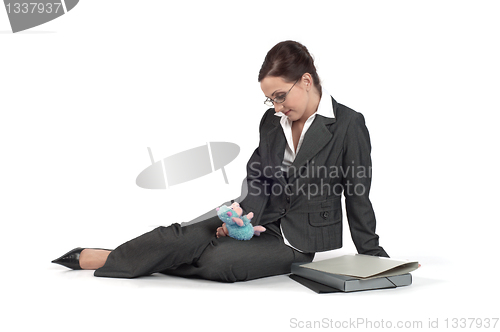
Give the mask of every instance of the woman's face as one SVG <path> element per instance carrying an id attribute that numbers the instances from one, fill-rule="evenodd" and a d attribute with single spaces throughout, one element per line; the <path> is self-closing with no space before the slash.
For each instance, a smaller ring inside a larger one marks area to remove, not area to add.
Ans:
<path id="1" fill-rule="evenodd" d="M 275 103 L 274 106 L 276 112 L 281 112 L 287 116 L 290 120 L 295 121 L 301 119 L 304 121 L 317 110 L 315 109 L 311 111 L 311 101 L 309 93 L 310 87 L 309 79 L 308 78 L 309 74 L 305 74 L 294 86 L 294 82 L 286 82 L 283 78 L 279 77 L 268 76 L 261 80 L 261 88 L 265 96 L 270 98 L 272 100 L 279 96 L 287 94 L 284 103 Z"/>

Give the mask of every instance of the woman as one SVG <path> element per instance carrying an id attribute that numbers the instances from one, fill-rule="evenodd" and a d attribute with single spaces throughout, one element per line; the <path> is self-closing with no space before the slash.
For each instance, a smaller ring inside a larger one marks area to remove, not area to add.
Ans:
<path id="1" fill-rule="evenodd" d="M 216 215 L 182 226 L 176 223 L 166 227 L 159 227 L 112 250 L 76 248 L 53 262 L 75 269 L 96 269 L 94 276 L 131 278 L 159 272 L 166 274 L 229 282 L 249 280 L 274 275 L 289 273 L 293 262 L 311 262 L 315 252 L 335 249 L 342 247 L 342 222 L 341 195 L 344 194 L 350 232 L 358 253 L 389 257 L 383 248 L 379 246 L 374 213 L 368 196 L 371 182 L 370 138 L 362 115 L 335 101 L 321 85 L 313 60 L 305 46 L 293 41 L 286 41 L 278 44 L 269 51 L 259 73 L 259 82 L 266 98 L 265 104 L 274 107 L 266 111 L 260 123 L 260 143 L 247 164 L 247 175 L 239 202 L 245 213 L 254 212 L 252 224 L 265 226 L 266 231 L 248 241 L 238 241 L 227 236 L 227 229 Z"/>

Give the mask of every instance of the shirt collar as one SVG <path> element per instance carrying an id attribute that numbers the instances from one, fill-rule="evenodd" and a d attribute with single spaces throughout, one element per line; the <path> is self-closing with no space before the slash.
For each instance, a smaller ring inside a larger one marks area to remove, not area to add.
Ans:
<path id="1" fill-rule="evenodd" d="M 322 87 L 322 94 L 318 107 L 317 111 L 312 115 L 311 116 L 319 115 L 330 118 L 335 118 L 335 116 L 333 110 L 333 105 L 332 100 L 330 95 L 326 89 Z M 281 112 L 275 112 L 274 115 L 277 116 L 282 117 L 281 122 L 285 121 L 288 118 Z"/>

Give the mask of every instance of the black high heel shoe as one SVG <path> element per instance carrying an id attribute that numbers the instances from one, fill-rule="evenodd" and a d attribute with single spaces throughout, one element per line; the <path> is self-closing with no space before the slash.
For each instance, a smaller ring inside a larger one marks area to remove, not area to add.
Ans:
<path id="1" fill-rule="evenodd" d="M 80 253 L 86 248 L 77 247 L 60 257 L 52 261 L 52 263 L 54 263 L 59 264 L 74 270 L 82 270 L 79 263 Z"/>
<path id="2" fill-rule="evenodd" d="M 86 248 L 77 247 L 60 257 L 52 261 L 52 263 L 54 263 L 59 264 L 74 270 L 82 270 L 82 269 L 79 262 L 81 252 Z M 109 249 L 92 248 L 88 248 L 91 249 L 100 250 L 113 251 Z"/>

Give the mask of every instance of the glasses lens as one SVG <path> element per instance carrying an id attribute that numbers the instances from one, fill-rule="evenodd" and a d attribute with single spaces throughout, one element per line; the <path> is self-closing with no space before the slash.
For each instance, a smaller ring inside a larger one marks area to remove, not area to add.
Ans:
<path id="1" fill-rule="evenodd" d="M 273 106 L 273 104 L 272 100 L 270 100 L 269 98 L 265 100 L 264 104 L 268 106 Z"/>
<path id="2" fill-rule="evenodd" d="M 283 103 L 285 100 L 285 96 L 277 96 L 274 101 L 274 102 L 279 103 Z"/>

